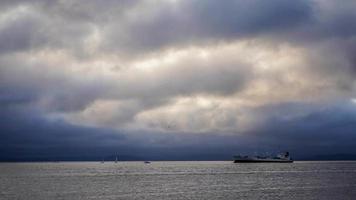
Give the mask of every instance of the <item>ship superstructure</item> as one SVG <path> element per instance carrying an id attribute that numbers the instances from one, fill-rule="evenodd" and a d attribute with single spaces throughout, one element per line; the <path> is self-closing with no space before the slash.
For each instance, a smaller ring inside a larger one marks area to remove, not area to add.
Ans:
<path id="1" fill-rule="evenodd" d="M 253 163 L 264 162 L 287 163 L 292 163 L 293 161 L 290 156 L 288 151 L 283 153 L 281 153 L 276 156 L 252 156 L 244 155 L 246 156 L 239 155 L 235 155 L 234 158 L 234 163 L 247 163 L 245 162 Z"/>

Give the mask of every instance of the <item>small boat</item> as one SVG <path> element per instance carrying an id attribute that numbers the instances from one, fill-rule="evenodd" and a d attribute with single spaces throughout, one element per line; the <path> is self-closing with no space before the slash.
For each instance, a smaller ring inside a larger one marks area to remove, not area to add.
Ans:
<path id="1" fill-rule="evenodd" d="M 148 161 L 144 161 L 145 164 L 150 164 L 152 162 Z"/>
<path id="2" fill-rule="evenodd" d="M 290 157 L 289 152 L 283 152 L 285 153 L 281 153 L 276 156 L 244 156 L 238 155 L 234 156 L 234 163 L 267 163 L 265 162 L 272 163 L 292 163 L 293 161 Z"/>

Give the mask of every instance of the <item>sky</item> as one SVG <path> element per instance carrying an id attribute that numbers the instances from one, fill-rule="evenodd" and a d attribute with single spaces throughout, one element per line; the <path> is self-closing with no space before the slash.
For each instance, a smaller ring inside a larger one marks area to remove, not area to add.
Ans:
<path id="1" fill-rule="evenodd" d="M 301 159 L 318 155 L 339 154 L 356 154 L 356 11 L 356 2 L 352 0 L 338 2 L 330 0 L 223 0 L 77 0 L 36 0 L 32 1 L 4 0 L 0 2 L 0 160 L 86 160 L 111 157 L 117 154 L 128 160 L 228 160 L 236 153 L 271 153 L 288 150 L 293 157 Z"/>

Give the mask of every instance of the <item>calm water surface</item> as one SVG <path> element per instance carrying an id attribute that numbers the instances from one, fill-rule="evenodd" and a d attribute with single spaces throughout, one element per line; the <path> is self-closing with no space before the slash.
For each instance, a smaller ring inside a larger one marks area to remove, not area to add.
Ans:
<path id="1" fill-rule="evenodd" d="M 356 199 L 356 162 L 297 162 L 290 164 L 273 164 L 269 163 L 261 164 L 234 164 L 230 162 L 222 162 L 154 162 L 147 164 L 140 162 L 121 162 L 117 163 L 81 162 L 39 163 L 0 163 L 0 199 L 24 199 L 28 200 L 55 199 L 180 199 L 291 199 Z"/>

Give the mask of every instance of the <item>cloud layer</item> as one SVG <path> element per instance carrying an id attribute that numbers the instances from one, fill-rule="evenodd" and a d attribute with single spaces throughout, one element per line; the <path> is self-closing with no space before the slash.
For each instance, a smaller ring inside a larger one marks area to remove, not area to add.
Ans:
<path id="1" fill-rule="evenodd" d="M 172 152 L 182 148 L 194 149 L 198 155 L 204 145 L 229 155 L 238 149 L 252 149 L 256 146 L 275 147 L 285 143 L 298 154 L 303 155 L 304 150 L 312 150 L 319 153 L 336 151 L 343 152 L 353 145 L 356 109 L 355 98 L 356 48 L 355 1 L 347 0 L 341 4 L 326 0 L 266 1 L 261 0 L 195 1 L 178 0 L 152 1 L 147 0 L 95 1 L 39 1 L 1 1 L 0 9 L 0 116 L 3 120 L 1 124 L 0 138 L 3 142 L 3 158 L 15 157 L 17 149 L 38 151 L 57 145 L 59 149 L 82 143 L 83 149 L 108 148 L 107 153 L 119 147 L 120 151 L 137 150 L 137 155 L 143 148 L 151 148 L 153 157 L 162 148 Z M 49 145 L 40 148 L 42 140 Z M 348 151 L 356 153 L 356 148 Z"/>

